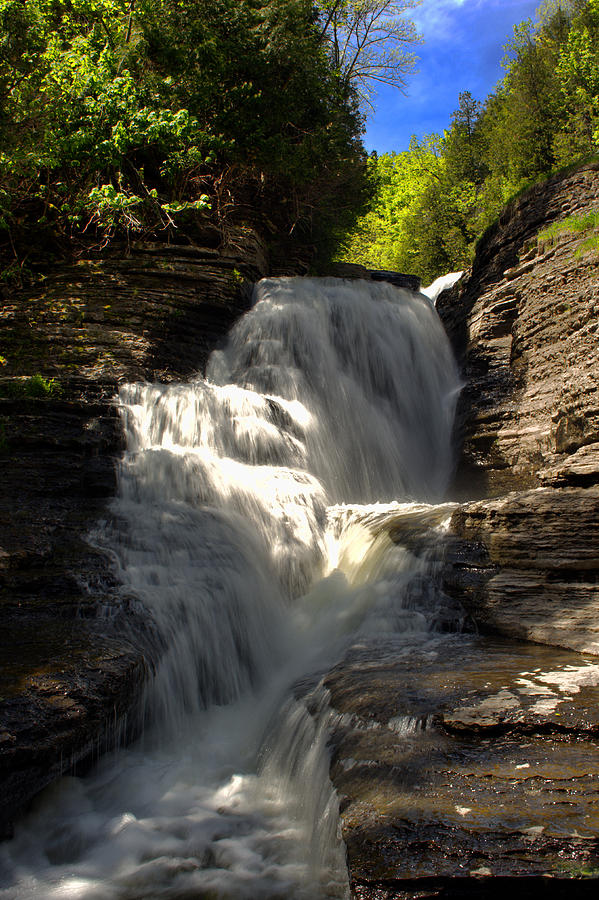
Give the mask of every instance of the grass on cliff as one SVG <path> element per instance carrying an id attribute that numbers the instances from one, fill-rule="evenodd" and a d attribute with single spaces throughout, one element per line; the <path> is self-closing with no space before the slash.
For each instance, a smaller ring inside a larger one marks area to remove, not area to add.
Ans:
<path id="1" fill-rule="evenodd" d="M 537 235 L 537 244 L 543 247 L 553 246 L 561 236 L 579 234 L 588 235 L 586 239 L 576 251 L 577 256 L 586 252 L 599 251 L 599 210 L 594 210 L 586 214 L 569 216 L 562 220 L 553 223 Z"/>

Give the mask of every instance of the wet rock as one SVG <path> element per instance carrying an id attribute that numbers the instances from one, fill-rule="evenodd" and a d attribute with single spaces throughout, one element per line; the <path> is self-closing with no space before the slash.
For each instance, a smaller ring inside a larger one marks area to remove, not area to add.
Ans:
<path id="1" fill-rule="evenodd" d="M 398 287 L 407 289 L 416 292 L 420 290 L 421 283 L 419 277 L 413 275 L 387 270 L 373 270 L 359 264 L 347 263 L 335 263 L 331 269 L 331 275 L 341 278 L 357 278 L 365 280 L 382 281 L 388 282 Z"/>
<path id="2" fill-rule="evenodd" d="M 369 270 L 370 278 L 375 281 L 386 281 L 398 287 L 404 288 L 416 292 L 420 290 L 421 282 L 417 276 L 385 270 Z"/>
<path id="3" fill-rule="evenodd" d="M 3 646 L 3 663 L 0 689 L 0 837 L 10 836 L 15 819 L 41 789 L 67 772 L 82 772 L 104 752 L 115 748 L 138 733 L 140 723 L 134 711 L 139 702 L 143 685 L 148 673 L 144 658 L 139 649 L 108 629 L 78 620 L 56 620 L 41 613 L 34 622 L 27 617 L 12 616 L 7 629 L 11 647 Z"/>
<path id="4" fill-rule="evenodd" d="M 551 244 L 538 239 L 539 233 L 553 222 L 599 209 L 599 165 L 593 164 L 535 186 L 507 207 L 496 225 L 482 237 L 471 272 L 437 300 L 437 307 L 463 366 L 465 384 L 458 413 L 458 433 L 463 446 L 452 494 L 468 502 L 452 517 L 446 588 L 462 601 L 481 629 L 594 653 L 599 652 L 598 534 L 597 529 L 599 466 L 599 338 L 597 316 L 599 305 L 599 257 L 584 250 L 585 235 L 564 233 Z"/>
<path id="5" fill-rule="evenodd" d="M 599 808 L 595 799 L 599 774 L 598 739 L 599 667 L 594 659 L 538 646 L 466 636 L 430 637 L 406 643 L 398 638 L 356 645 L 326 679 L 331 705 L 340 716 L 332 744 L 332 778 L 340 798 L 343 836 L 346 842 L 353 898 L 391 898 L 492 896 L 500 888 L 524 883 L 533 896 L 559 895 L 572 880 L 589 878 L 595 891 L 599 869 Z M 591 896 L 588 882 L 576 881 L 577 896 Z"/>
<path id="6" fill-rule="evenodd" d="M 444 575 L 445 589 L 462 603 L 481 629 L 578 650 L 599 655 L 599 487 L 587 488 L 545 488 L 508 494 L 504 497 L 464 504 L 452 515 Z"/>

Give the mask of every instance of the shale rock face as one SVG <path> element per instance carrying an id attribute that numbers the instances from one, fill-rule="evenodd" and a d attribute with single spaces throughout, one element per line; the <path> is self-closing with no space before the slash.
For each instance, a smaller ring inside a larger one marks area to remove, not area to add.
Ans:
<path id="1" fill-rule="evenodd" d="M 583 249 L 587 234 L 565 232 L 552 243 L 538 242 L 538 233 L 554 222 L 599 210 L 599 166 L 588 166 L 564 178 L 556 178 L 534 188 L 506 209 L 498 223 L 482 240 L 471 272 L 453 288 L 440 296 L 437 306 L 462 366 L 465 385 L 458 417 L 462 450 L 456 486 L 464 497 L 497 495 L 512 490 L 547 483 L 593 484 L 594 460 L 599 449 L 599 381 L 597 375 L 599 360 L 599 258 L 597 252 Z M 572 471 L 582 461 L 571 458 L 584 446 L 584 470 Z"/>
<path id="2" fill-rule="evenodd" d="M 466 504 L 453 516 L 447 583 L 449 591 L 458 595 L 481 628 L 597 654 L 599 613 L 597 507 L 599 471 L 599 255 L 585 246 L 589 234 L 566 231 L 550 242 L 538 236 L 549 225 L 570 216 L 581 216 L 599 209 L 599 166 L 591 165 L 533 188 L 507 208 L 499 222 L 483 239 L 471 272 L 459 285 L 439 297 L 438 308 L 462 365 L 465 385 L 458 417 L 459 435 L 463 447 L 453 492 L 458 499 L 478 501 Z"/>
<path id="3" fill-rule="evenodd" d="M 464 505 L 453 515 L 451 527 L 455 537 L 449 539 L 445 580 L 446 589 L 464 604 L 482 630 L 499 632 L 521 638 L 599 655 L 599 487 L 587 488 L 547 488 L 511 493 L 503 497 Z"/>
<path id="4" fill-rule="evenodd" d="M 326 678 L 336 719 L 331 776 L 338 791 L 353 899 L 504 898 L 510 891 L 533 898 L 594 897 L 599 876 L 597 791 L 599 607 L 599 254 L 584 247 L 588 235 L 564 232 L 553 243 L 537 237 L 550 223 L 599 209 L 599 166 L 589 166 L 535 187 L 512 204 L 481 243 L 471 272 L 436 302 L 461 364 L 465 384 L 458 415 L 458 437 L 462 450 L 452 494 L 460 502 L 451 516 L 438 587 L 463 607 L 481 635 L 388 637 L 354 646 Z"/>
<path id="5" fill-rule="evenodd" d="M 6 362 L 2 376 L 23 376 L 37 373 L 64 378 L 75 376 L 93 381 L 186 378 L 201 369 L 209 353 L 239 315 L 248 308 L 250 285 L 267 272 L 265 247 L 252 229 L 240 229 L 226 250 L 216 246 L 198 247 L 147 243 L 112 249 L 104 255 L 80 260 L 75 265 L 59 267 L 31 291 L 17 293 L 1 306 L 2 346 Z M 216 235 L 206 235 L 216 244 Z"/>
<path id="6" fill-rule="evenodd" d="M 240 227 L 225 248 L 215 246 L 217 235 L 206 234 L 206 247 L 188 247 L 148 244 L 112 250 L 109 254 L 58 268 L 33 289 L 14 293 L 0 307 L 0 353 L 7 361 L 0 370 L 0 700 L 0 836 L 10 833 L 11 825 L 33 795 L 62 772 L 82 766 L 137 727 L 130 711 L 139 705 L 141 688 L 153 661 L 147 646 L 142 647 L 143 623 L 135 623 L 112 579 L 108 562 L 86 539 L 116 490 L 115 463 L 122 449 L 122 430 L 114 400 L 120 381 L 185 379 L 202 369 L 208 354 L 249 304 L 251 283 L 267 273 L 265 247 L 254 230 Z M 42 386 L 30 380 L 43 375 Z"/>

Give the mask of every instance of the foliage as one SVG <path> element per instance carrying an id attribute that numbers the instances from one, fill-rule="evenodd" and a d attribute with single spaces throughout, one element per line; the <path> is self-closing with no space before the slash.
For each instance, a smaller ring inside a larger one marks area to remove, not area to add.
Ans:
<path id="1" fill-rule="evenodd" d="M 95 241 L 99 246 L 115 236 L 161 232 L 173 239 L 183 224 L 208 216 L 221 223 L 241 199 L 265 210 L 276 196 L 285 200 L 277 227 L 307 233 L 332 206 L 350 221 L 363 193 L 364 160 L 359 138 L 362 125 L 352 84 L 339 78 L 325 51 L 311 0 L 26 0 L 0 0 L 0 255 L 18 276 L 34 247 L 56 252 L 75 241 Z"/>
<path id="2" fill-rule="evenodd" d="M 579 9 L 573 21 L 566 40 L 561 47 L 556 72 L 559 82 L 564 108 L 567 112 L 562 127 L 554 139 L 554 151 L 557 163 L 567 163 L 575 156 L 596 152 L 599 146 L 599 0 L 590 0 Z"/>
<path id="3" fill-rule="evenodd" d="M 377 187 L 373 207 L 360 221 L 348 240 L 343 257 L 374 266 L 403 269 L 428 280 L 451 270 L 463 269 L 471 261 L 477 238 L 498 215 L 506 202 L 530 183 L 548 176 L 554 171 L 597 152 L 599 145 L 599 0 L 547 0 L 539 9 L 537 23 L 528 20 L 516 26 L 504 60 L 505 76 L 483 104 L 463 91 L 449 129 L 442 135 L 434 135 L 418 142 L 414 137 L 408 151 L 369 160 L 370 177 Z"/>
<path id="4" fill-rule="evenodd" d="M 473 183 L 454 179 L 443 139 L 434 135 L 419 141 L 413 138 L 408 151 L 398 154 L 387 154 L 369 159 L 371 175 L 378 185 L 375 205 L 360 222 L 344 252 L 344 257 L 374 268 L 387 268 L 417 274 L 424 281 L 433 279 L 440 272 L 463 267 L 468 264 L 474 243 L 473 211 L 476 203 L 476 193 Z"/>
<path id="5" fill-rule="evenodd" d="M 17 398 L 47 399 L 52 397 L 57 398 L 62 395 L 62 386 L 53 378 L 47 379 L 38 373 L 25 379 L 14 379 L 3 382 L 0 386 L 0 394 L 6 397 Z"/>
<path id="6" fill-rule="evenodd" d="M 562 220 L 552 224 L 537 235 L 537 243 L 543 247 L 553 245 L 560 236 L 575 234 L 584 234 L 589 235 L 577 252 L 599 251 L 599 211 L 593 211 L 586 214 L 575 216 L 569 216 Z"/>

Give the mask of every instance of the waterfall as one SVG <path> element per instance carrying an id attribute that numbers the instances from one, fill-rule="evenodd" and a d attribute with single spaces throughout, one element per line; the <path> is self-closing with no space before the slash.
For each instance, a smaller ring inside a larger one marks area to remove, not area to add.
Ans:
<path id="1" fill-rule="evenodd" d="M 0 856 L 9 880 L 0 883 L 0 897 L 112 900 L 159 898 L 298 898 L 347 897 L 336 798 L 328 781 L 327 737 L 333 722 L 321 676 L 359 635 L 392 629 L 410 637 L 437 627 L 444 608 L 430 577 L 431 557 L 415 553 L 403 533 L 441 528 L 452 506 L 438 505 L 451 473 L 451 430 L 459 383 L 449 345 L 435 311 L 425 297 L 386 284 L 324 279 L 283 278 L 260 281 L 251 311 L 234 328 L 224 349 L 213 352 L 206 376 L 185 385 L 126 384 L 118 399 L 128 442 L 111 516 L 94 537 L 111 555 L 126 597 L 134 597 L 148 618 L 161 657 L 144 699 L 146 730 L 139 744 L 105 759 L 87 779 L 67 778 L 51 789 Z"/>

